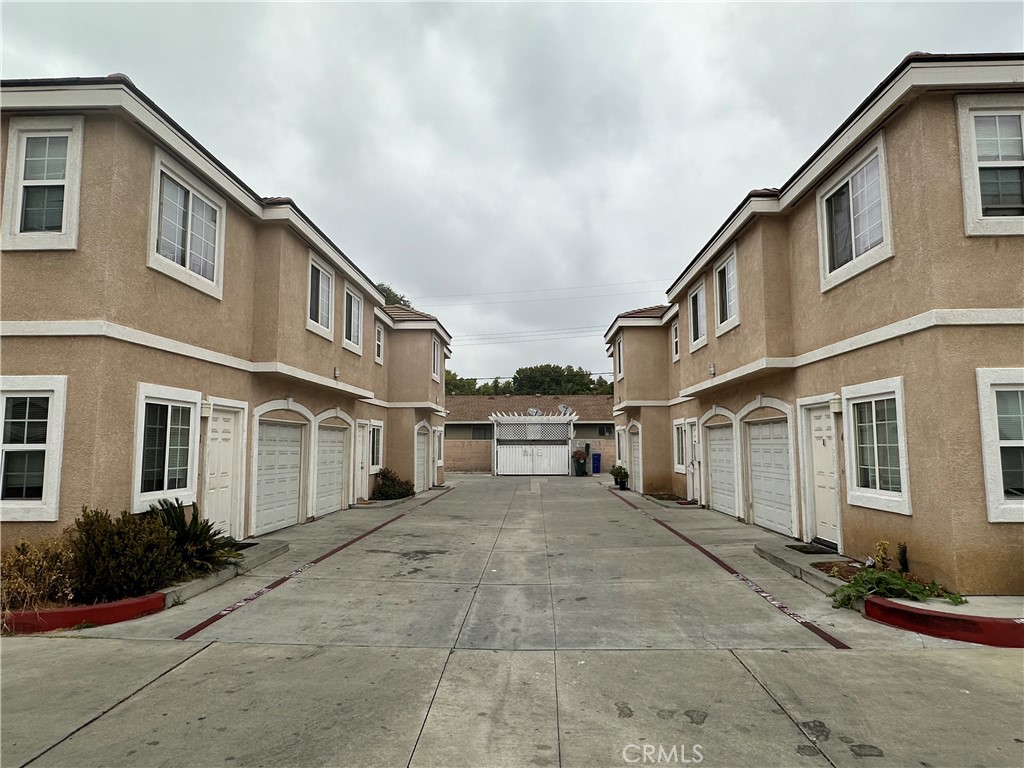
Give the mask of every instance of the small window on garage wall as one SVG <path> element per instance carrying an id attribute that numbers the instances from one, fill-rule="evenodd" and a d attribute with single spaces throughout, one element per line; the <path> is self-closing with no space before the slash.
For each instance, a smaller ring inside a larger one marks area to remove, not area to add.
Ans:
<path id="1" fill-rule="evenodd" d="M 383 463 L 383 422 L 371 422 L 369 429 L 369 438 L 370 474 L 378 473 Z"/>

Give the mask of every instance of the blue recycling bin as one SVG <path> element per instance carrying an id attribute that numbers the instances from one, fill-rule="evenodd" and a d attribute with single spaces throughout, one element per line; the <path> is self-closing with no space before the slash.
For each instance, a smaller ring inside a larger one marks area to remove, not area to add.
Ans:
<path id="1" fill-rule="evenodd" d="M 601 470 L 601 453 L 596 452 L 592 454 L 592 474 L 595 475 L 599 474 Z"/>

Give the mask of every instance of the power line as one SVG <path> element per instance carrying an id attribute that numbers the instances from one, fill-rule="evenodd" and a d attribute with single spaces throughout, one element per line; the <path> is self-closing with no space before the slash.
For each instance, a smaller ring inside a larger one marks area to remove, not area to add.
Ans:
<path id="1" fill-rule="evenodd" d="M 506 295 L 520 293 L 533 293 L 605 287 L 612 287 L 622 285 L 631 285 L 644 284 L 654 282 L 663 283 L 667 283 L 668 279 L 654 279 L 628 282 L 620 282 L 609 284 L 597 284 L 578 286 L 571 286 L 559 288 L 533 289 L 526 289 L 513 291 L 491 292 L 482 293 L 478 292 L 442 295 L 415 296 L 407 298 L 419 300 L 426 299 L 449 298 L 457 298 L 471 296 L 481 296 Z"/>
<path id="2" fill-rule="evenodd" d="M 549 329 L 540 329 L 527 331 L 511 332 L 500 332 L 485 334 L 465 334 L 454 333 L 453 336 L 461 340 L 468 339 L 472 340 L 502 337 L 529 336 L 576 331 L 593 331 L 605 328 L 602 324 L 592 326 L 572 327 Z"/>
<path id="3" fill-rule="evenodd" d="M 579 296 L 559 297 L 554 297 L 535 299 L 526 299 L 499 301 L 487 301 L 486 305 L 524 303 L 531 303 L 551 301 L 566 301 L 586 299 L 614 297 L 637 295 L 649 295 L 656 292 L 660 294 L 663 292 L 652 289 L 647 291 L 626 292 L 622 292 L 611 294 L 595 294 Z M 469 307 L 480 306 L 481 303 L 463 303 L 419 304 L 419 307 Z"/>
<path id="4" fill-rule="evenodd" d="M 459 376 L 458 379 L 481 381 L 492 381 L 497 378 L 500 381 L 509 380 L 513 380 L 515 376 L 495 376 L 481 377 Z M 592 377 L 601 376 L 609 376 L 613 374 L 613 372 L 592 372 L 588 375 Z"/>
<path id="5" fill-rule="evenodd" d="M 478 342 L 462 343 L 453 342 L 452 346 L 460 348 L 478 346 L 505 344 L 516 344 L 542 342 L 560 340 L 565 340 L 590 339 L 594 338 L 593 334 L 583 334 L 560 336 L 552 336 L 540 338 L 494 340 Z"/>

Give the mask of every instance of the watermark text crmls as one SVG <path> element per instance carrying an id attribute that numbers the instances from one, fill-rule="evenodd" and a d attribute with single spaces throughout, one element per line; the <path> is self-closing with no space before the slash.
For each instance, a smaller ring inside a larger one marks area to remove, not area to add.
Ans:
<path id="1" fill-rule="evenodd" d="M 634 744 L 628 744 L 623 748 L 622 755 L 623 759 L 626 763 L 643 765 L 660 764 L 700 764 L 704 758 L 702 745 L 694 744 L 689 746 L 682 744 L 668 746 L 651 744 L 638 745 Z"/>

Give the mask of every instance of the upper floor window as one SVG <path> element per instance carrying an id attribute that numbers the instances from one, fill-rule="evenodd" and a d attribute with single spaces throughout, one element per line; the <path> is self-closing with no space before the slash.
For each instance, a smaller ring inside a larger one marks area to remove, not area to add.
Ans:
<path id="1" fill-rule="evenodd" d="M 689 342 L 689 348 L 691 352 L 707 344 L 706 317 L 706 300 L 703 277 L 699 283 L 690 290 L 688 298 L 690 335 Z"/>
<path id="2" fill-rule="evenodd" d="M 616 379 L 618 380 L 624 378 L 624 361 L 623 356 L 624 346 L 621 331 L 615 341 L 615 354 L 614 358 Z"/>
<path id="3" fill-rule="evenodd" d="M 821 290 L 827 290 L 892 256 L 887 182 L 883 135 L 880 131 L 867 145 L 844 165 L 818 192 L 819 247 L 821 264 Z"/>
<path id="4" fill-rule="evenodd" d="M 432 344 L 432 378 L 435 380 L 440 381 L 442 365 L 441 344 L 435 337 Z"/>
<path id="5" fill-rule="evenodd" d="M 384 361 L 384 326 L 379 322 L 375 324 L 375 362 L 382 365 Z"/>
<path id="6" fill-rule="evenodd" d="M 2 442 L 0 446 L 0 519 L 7 521 L 54 521 L 58 519 L 59 486 L 64 423 L 66 376 L 5 376 L 0 378 L 0 415 L 2 419 Z"/>
<path id="7" fill-rule="evenodd" d="M 309 302 L 306 328 L 326 338 L 333 340 L 333 294 L 334 272 L 326 263 L 311 251 L 309 263 Z"/>
<path id="8" fill-rule="evenodd" d="M 672 357 L 673 361 L 678 361 L 680 357 L 680 342 L 679 321 L 674 321 L 671 326 L 671 343 Z"/>
<path id="9" fill-rule="evenodd" d="M 1024 137 L 1021 130 L 1024 125 L 1024 98 L 1019 94 L 972 94 L 957 97 L 966 235 L 996 235 L 1011 234 L 1024 235 Z"/>
<path id="10" fill-rule="evenodd" d="M 734 249 L 717 264 L 714 271 L 715 279 L 716 313 L 716 336 L 721 334 L 738 325 L 739 319 L 737 262 L 735 249 Z"/>
<path id="11" fill-rule="evenodd" d="M 216 298 L 222 299 L 225 201 L 184 167 L 158 149 L 154 166 L 153 195 L 153 209 L 151 215 L 151 234 L 152 246 L 147 261 L 149 266 Z"/>
<path id="12" fill-rule="evenodd" d="M 4 189 L 2 243 L 4 250 L 71 250 L 77 247 L 79 200 L 84 119 L 79 116 L 54 117 L 13 117 L 9 123 L 8 156 Z"/>
<path id="13" fill-rule="evenodd" d="M 343 346 L 361 355 L 362 296 L 346 286 L 345 295 L 345 332 Z"/>
<path id="14" fill-rule="evenodd" d="M 1010 369 L 977 369 L 979 411 L 981 428 L 982 455 L 989 522 L 1024 522 L 1024 368 Z"/>

